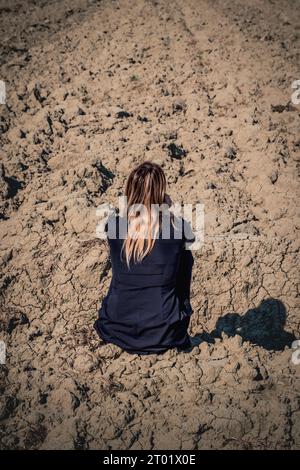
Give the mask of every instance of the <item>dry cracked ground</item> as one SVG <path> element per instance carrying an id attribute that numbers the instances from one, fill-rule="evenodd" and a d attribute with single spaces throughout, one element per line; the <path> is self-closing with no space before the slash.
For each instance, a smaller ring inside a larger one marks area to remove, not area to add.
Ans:
<path id="1" fill-rule="evenodd" d="M 131 0 L 110 1 L 82 0 L 0 0 L 1 59 L 0 79 L 6 83 L 6 104 L 0 105 L 1 159 L 1 340 L 6 343 L 6 363 L 1 365 L 0 440 L 2 449 L 222 449 L 300 449 L 300 366 L 290 345 L 299 337 L 299 217 L 297 213 L 300 142 L 299 124 L 300 106 L 293 104 L 291 83 L 300 78 L 300 9 L 298 0 L 194 0 L 178 1 Z M 160 163 L 166 172 L 170 194 L 174 201 L 205 204 L 205 243 L 195 254 L 192 292 L 193 318 L 190 332 L 203 340 L 191 353 L 168 352 L 162 355 L 142 357 L 122 352 L 119 348 L 99 342 L 92 326 L 112 275 L 106 246 L 95 238 L 96 208 L 102 202 L 116 204 L 129 169 L 146 158 Z"/>

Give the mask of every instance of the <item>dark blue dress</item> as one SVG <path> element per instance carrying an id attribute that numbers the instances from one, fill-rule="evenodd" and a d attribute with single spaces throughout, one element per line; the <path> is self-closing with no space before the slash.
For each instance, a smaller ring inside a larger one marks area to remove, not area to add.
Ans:
<path id="1" fill-rule="evenodd" d="M 113 239 L 108 236 L 112 269 L 112 278 L 108 294 L 103 300 L 99 313 L 99 319 L 95 322 L 94 327 L 101 338 L 108 343 L 114 343 L 130 353 L 145 354 L 160 353 L 174 347 L 185 348 L 190 344 L 187 332 L 191 315 L 193 311 L 190 302 L 190 287 L 193 259 L 191 251 L 185 249 L 185 241 L 193 241 L 193 235 L 189 227 L 190 238 L 184 234 L 182 219 L 176 218 L 175 228 L 170 223 L 170 239 L 165 239 L 158 237 L 152 250 L 139 264 L 130 263 L 130 270 L 121 258 L 121 251 L 123 240 L 118 238 Z M 120 220 L 119 216 L 114 216 L 117 227 Z"/>

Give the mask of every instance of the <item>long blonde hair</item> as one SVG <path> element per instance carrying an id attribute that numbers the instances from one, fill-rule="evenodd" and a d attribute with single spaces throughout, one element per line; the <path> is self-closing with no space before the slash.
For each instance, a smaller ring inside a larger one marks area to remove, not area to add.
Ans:
<path id="1" fill-rule="evenodd" d="M 122 247 L 122 251 L 128 267 L 132 259 L 134 263 L 142 261 L 143 258 L 150 253 L 154 246 L 159 229 L 160 220 L 157 212 L 153 210 L 153 205 L 161 206 L 165 202 L 166 190 L 166 180 L 164 172 L 160 166 L 152 162 L 146 161 L 135 168 L 130 174 L 126 183 L 125 194 L 127 198 L 127 212 L 128 228 L 127 235 Z M 142 204 L 144 211 L 141 215 L 138 209 Z"/>

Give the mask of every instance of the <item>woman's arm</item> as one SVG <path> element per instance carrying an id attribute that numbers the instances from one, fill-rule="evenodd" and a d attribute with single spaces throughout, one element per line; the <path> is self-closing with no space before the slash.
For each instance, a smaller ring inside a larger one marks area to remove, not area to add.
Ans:
<path id="1" fill-rule="evenodd" d="M 180 305 L 180 309 L 186 309 L 187 312 L 191 310 L 190 301 L 190 290 L 192 275 L 192 269 L 194 261 L 193 256 L 190 250 L 183 249 L 181 254 L 179 266 L 176 279 L 176 289 L 177 295 L 179 299 Z"/>

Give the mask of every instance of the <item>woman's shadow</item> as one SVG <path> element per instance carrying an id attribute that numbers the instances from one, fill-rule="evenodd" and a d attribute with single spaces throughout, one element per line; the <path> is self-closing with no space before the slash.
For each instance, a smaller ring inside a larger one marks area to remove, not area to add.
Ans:
<path id="1" fill-rule="evenodd" d="M 274 350 L 276 351 L 283 350 L 286 346 L 291 347 L 292 342 L 296 339 L 293 334 L 284 330 L 286 319 L 286 308 L 281 300 L 269 298 L 262 301 L 258 307 L 248 310 L 243 316 L 236 313 L 229 313 L 218 319 L 214 330 L 210 333 L 209 338 L 202 338 L 209 342 L 214 342 L 214 338 L 221 337 L 221 333 L 223 332 L 230 336 L 240 335 L 244 341 L 249 341 L 249 342 L 262 347 L 268 350 Z"/>

